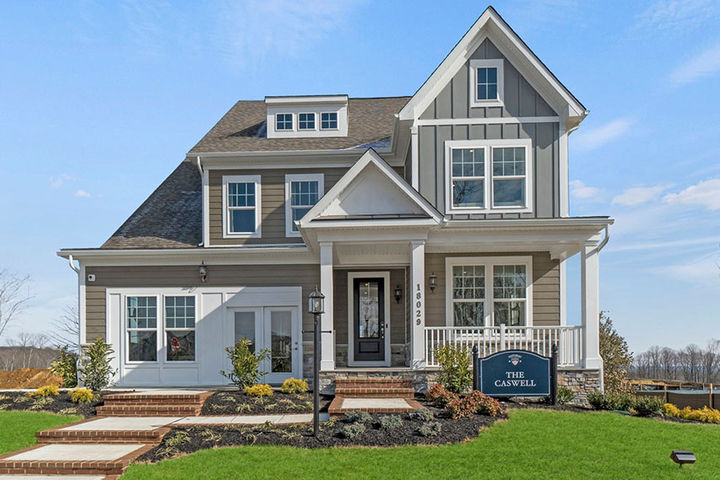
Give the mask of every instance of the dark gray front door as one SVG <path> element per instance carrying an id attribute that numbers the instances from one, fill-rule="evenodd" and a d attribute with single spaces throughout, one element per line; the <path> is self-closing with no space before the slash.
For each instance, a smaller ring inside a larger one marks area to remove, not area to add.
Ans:
<path id="1" fill-rule="evenodd" d="M 353 287 L 354 295 L 354 361 L 385 361 L 385 349 L 384 332 L 385 328 L 384 307 L 384 278 L 355 278 Z"/>

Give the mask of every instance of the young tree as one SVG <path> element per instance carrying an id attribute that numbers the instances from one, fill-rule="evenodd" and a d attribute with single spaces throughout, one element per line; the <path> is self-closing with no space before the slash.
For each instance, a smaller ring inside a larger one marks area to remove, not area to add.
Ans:
<path id="1" fill-rule="evenodd" d="M 71 351 L 78 352 L 80 347 L 79 342 L 79 338 L 80 326 L 78 309 L 77 304 L 67 304 L 61 316 L 53 321 L 53 331 L 50 336 L 54 344 L 60 347 L 68 347 Z"/>
<path id="2" fill-rule="evenodd" d="M 18 316 L 25 307 L 31 298 L 26 287 L 30 277 L 19 277 L 4 270 L 0 270 L 0 339 L 9 324 Z"/>
<path id="3" fill-rule="evenodd" d="M 604 369 L 604 381 L 605 391 L 611 393 L 620 393 L 629 391 L 628 376 L 628 371 L 633 362 L 633 358 L 632 354 L 629 350 L 626 340 L 615 330 L 611 319 L 605 312 L 601 312 L 599 317 L 600 327 L 600 354 L 603 359 Z"/>

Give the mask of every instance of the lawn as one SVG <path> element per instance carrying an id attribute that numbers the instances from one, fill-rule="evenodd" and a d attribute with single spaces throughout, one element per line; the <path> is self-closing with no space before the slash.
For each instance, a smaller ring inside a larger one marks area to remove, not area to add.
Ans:
<path id="1" fill-rule="evenodd" d="M 717 446 L 720 441 L 720 425 L 683 424 L 625 416 L 608 412 L 576 413 L 536 410 L 511 410 L 509 421 L 496 423 L 469 443 L 433 447 L 303 449 L 288 447 L 237 447 L 202 451 L 191 455 L 154 464 L 132 465 L 122 480 L 235 478 L 240 479 L 271 479 L 282 478 L 305 479 L 513 479 L 610 479 L 703 479 L 716 478 L 720 469 L 720 457 Z M 695 451 L 699 463 L 681 468 L 668 459 L 671 449 L 689 449 Z"/>
<path id="2" fill-rule="evenodd" d="M 7 411 L 5 412 L 0 412 L 0 454 L 2 454 L 21 449 L 32 445 L 36 443 L 35 432 L 81 420 L 82 416 L 72 415 L 58 415 L 49 413 L 35 412 Z"/>

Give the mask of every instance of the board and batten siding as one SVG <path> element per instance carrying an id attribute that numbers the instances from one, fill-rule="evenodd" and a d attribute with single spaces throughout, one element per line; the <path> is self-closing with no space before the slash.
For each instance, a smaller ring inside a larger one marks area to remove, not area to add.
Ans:
<path id="1" fill-rule="evenodd" d="M 419 127 L 419 190 L 440 212 L 446 212 L 445 189 L 448 182 L 445 170 L 445 141 L 454 140 L 530 139 L 532 143 L 533 172 L 532 213 L 476 214 L 452 214 L 453 218 L 463 219 L 504 218 L 544 218 L 560 216 L 559 153 L 559 126 L 558 122 L 470 125 L 452 124 L 446 125 L 424 125 Z M 504 106 L 470 107 L 471 89 L 469 82 L 470 60 L 461 68 L 421 116 L 420 120 L 437 120 L 448 119 L 518 117 L 545 117 L 558 115 L 487 38 L 472 55 L 470 59 L 504 59 Z"/>
<path id="2" fill-rule="evenodd" d="M 197 266 L 158 266 L 110 267 L 86 267 L 86 273 L 95 275 L 95 282 L 86 282 L 86 325 L 87 341 L 90 342 L 96 338 L 106 338 L 106 288 L 183 287 L 266 287 L 301 286 L 304 300 L 320 282 L 318 264 L 296 265 L 245 265 L 241 266 L 221 265 L 209 265 L 206 283 L 200 283 Z M 311 330 L 313 323 L 312 316 L 303 308 L 303 330 Z M 305 335 L 307 341 L 312 339 L 309 335 Z"/>
<path id="3" fill-rule="evenodd" d="M 429 253 L 425 256 L 425 268 L 426 276 L 434 272 L 437 276 L 437 286 L 433 293 L 426 282 L 425 322 L 427 326 L 446 326 L 446 275 L 445 258 L 450 257 L 515 256 L 532 256 L 532 263 L 533 277 L 532 281 L 533 291 L 533 326 L 555 326 L 560 325 L 560 285 L 559 262 L 551 259 L 548 252 L 532 252 L 530 253 L 514 253 L 510 254 L 494 253 L 483 254 L 471 253 L 455 253 L 451 254 Z"/>

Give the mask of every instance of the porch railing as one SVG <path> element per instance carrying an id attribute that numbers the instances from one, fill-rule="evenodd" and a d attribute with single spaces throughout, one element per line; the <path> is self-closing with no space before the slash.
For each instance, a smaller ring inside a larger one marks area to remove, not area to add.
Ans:
<path id="1" fill-rule="evenodd" d="M 498 327 L 425 327 L 425 350 L 426 366 L 431 367 L 439 366 L 435 354 L 437 348 L 449 344 L 465 347 L 470 351 L 477 344 L 479 356 L 486 356 L 501 350 L 512 349 L 522 349 L 532 351 L 545 356 L 550 356 L 553 343 L 558 345 L 558 366 L 565 367 L 581 367 L 583 363 L 583 326 L 556 326 L 508 327 L 502 325 Z"/>

